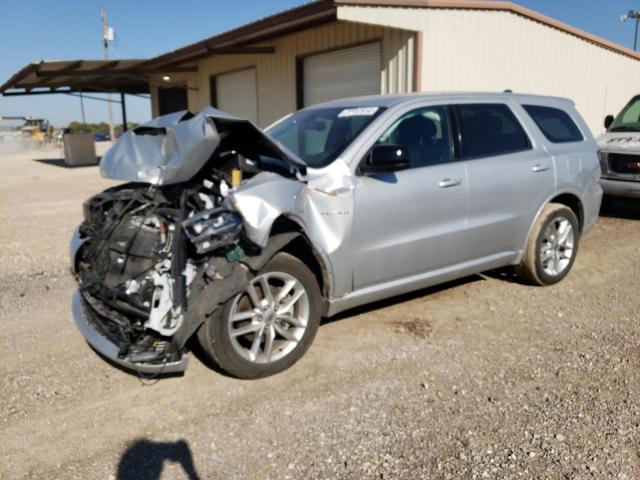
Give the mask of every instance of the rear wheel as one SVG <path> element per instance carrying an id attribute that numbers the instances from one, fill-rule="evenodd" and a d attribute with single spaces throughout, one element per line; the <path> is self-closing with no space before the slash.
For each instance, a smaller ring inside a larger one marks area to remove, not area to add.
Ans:
<path id="1" fill-rule="evenodd" d="M 321 299 L 320 290 L 315 277 L 305 264 L 298 259 L 286 253 L 279 253 L 253 279 L 245 291 L 230 299 L 203 324 L 198 332 L 199 342 L 209 357 L 228 373 L 239 378 L 257 378 L 272 375 L 288 368 L 301 358 L 312 342 L 319 326 L 321 314 Z"/>
<path id="2" fill-rule="evenodd" d="M 562 280 L 569 272 L 573 265 L 578 248 L 580 236 L 579 223 L 573 211 L 565 205 L 550 203 L 542 211 L 533 228 L 524 253 L 522 262 L 518 271 L 525 281 L 537 285 L 545 286 L 554 284 Z"/>

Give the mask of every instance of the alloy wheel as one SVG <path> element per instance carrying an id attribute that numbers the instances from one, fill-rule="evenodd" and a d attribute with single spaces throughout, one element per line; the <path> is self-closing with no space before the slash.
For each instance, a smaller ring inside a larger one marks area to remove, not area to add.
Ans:
<path id="1" fill-rule="evenodd" d="M 560 275 L 564 272 L 571 262 L 574 251 L 575 232 L 571 223 L 568 219 L 562 216 L 558 216 L 548 223 L 543 235 L 540 251 L 540 259 L 543 270 L 547 275 L 554 276 Z"/>
<path id="2" fill-rule="evenodd" d="M 301 340 L 309 323 L 310 309 L 309 296 L 301 282 L 293 276 L 284 272 L 269 272 L 258 276 L 252 280 L 245 291 L 236 296 L 229 311 L 228 320 L 228 333 L 234 350 L 246 360 L 256 363 L 270 363 L 281 359 L 291 352 Z"/>

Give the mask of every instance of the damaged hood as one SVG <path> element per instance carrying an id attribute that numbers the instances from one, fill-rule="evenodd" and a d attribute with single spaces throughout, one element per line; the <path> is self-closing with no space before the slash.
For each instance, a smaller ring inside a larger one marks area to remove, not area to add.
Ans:
<path id="1" fill-rule="evenodd" d="M 306 165 L 293 153 L 269 137 L 250 121 L 238 118 L 208 106 L 196 115 L 188 111 L 177 112 L 159 117 L 123 134 L 117 142 L 105 153 L 100 162 L 100 174 L 106 178 L 158 185 L 167 185 L 188 181 L 209 161 L 217 148 L 223 145 L 230 150 L 234 150 L 255 162 L 260 167 L 268 164 L 265 158 L 282 163 L 292 175 L 297 173 L 306 174 Z"/>

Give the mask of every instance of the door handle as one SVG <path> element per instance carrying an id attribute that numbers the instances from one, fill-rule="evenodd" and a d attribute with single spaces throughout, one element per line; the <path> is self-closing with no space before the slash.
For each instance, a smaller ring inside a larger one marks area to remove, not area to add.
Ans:
<path id="1" fill-rule="evenodd" d="M 532 172 L 543 172 L 549 170 L 550 166 L 549 165 L 535 164 L 532 168 Z"/>
<path id="2" fill-rule="evenodd" d="M 450 178 L 446 178 L 441 180 L 437 185 L 441 188 L 446 188 L 456 186 L 461 184 L 462 183 L 462 179 L 460 178 L 456 178 L 452 179 Z"/>

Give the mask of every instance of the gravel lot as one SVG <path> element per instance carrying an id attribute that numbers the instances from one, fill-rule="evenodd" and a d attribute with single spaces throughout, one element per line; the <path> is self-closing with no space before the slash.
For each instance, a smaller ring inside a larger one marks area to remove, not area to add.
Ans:
<path id="1" fill-rule="evenodd" d="M 272 378 L 244 382 L 219 375 L 194 355 L 186 375 L 149 383 L 108 365 L 91 351 L 73 325 L 69 304 L 74 285 L 68 270 L 67 243 L 73 228 L 81 219 L 81 201 L 112 183 L 100 178 L 95 167 L 66 169 L 54 161 L 60 152 L 52 148 L 0 153 L 0 312 L 3 330 L 0 341 L 0 478 L 180 479 L 285 478 L 453 479 L 457 478 L 640 479 L 640 307 L 638 291 L 640 268 L 640 202 L 619 202 L 604 212 L 592 234 L 583 241 L 574 270 L 564 282 L 551 288 L 525 287 L 492 272 L 353 311 L 324 324 L 308 354 L 293 368 Z"/>

